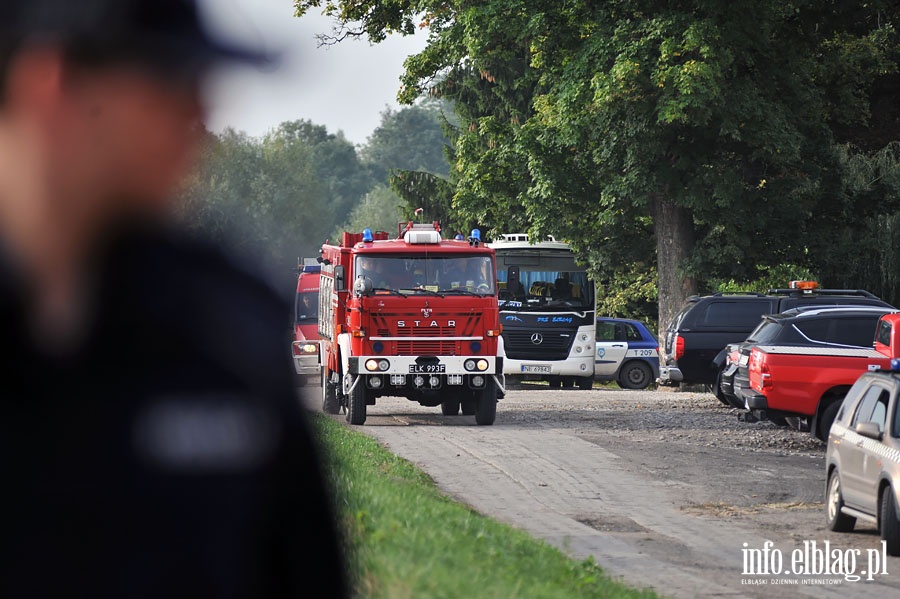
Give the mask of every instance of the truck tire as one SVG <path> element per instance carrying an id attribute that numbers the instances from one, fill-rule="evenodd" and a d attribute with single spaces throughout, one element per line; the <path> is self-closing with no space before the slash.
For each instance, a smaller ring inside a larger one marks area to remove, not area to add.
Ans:
<path id="1" fill-rule="evenodd" d="M 473 397 L 472 397 L 461 400 L 461 406 L 462 414 L 469 416 L 476 414 L 477 408 L 477 400 Z"/>
<path id="2" fill-rule="evenodd" d="M 579 377 L 577 380 L 577 385 L 579 390 L 588 390 L 592 389 L 593 385 L 593 376 L 588 376 L 586 377 Z"/>
<path id="3" fill-rule="evenodd" d="M 884 487 L 881 497 L 880 514 L 879 524 L 881 539 L 885 541 L 886 545 L 886 550 L 889 555 L 896 556 L 900 555 L 900 521 L 896 506 L 896 501 L 890 483 Z"/>
<path id="4" fill-rule="evenodd" d="M 459 414 L 461 401 L 458 399 L 450 399 L 442 402 L 441 407 L 442 414 L 446 416 L 455 416 Z"/>
<path id="5" fill-rule="evenodd" d="M 347 421 L 352 425 L 361 425 L 365 423 L 366 419 L 367 402 L 365 381 L 360 380 L 351 391 L 348 397 Z"/>
<path id="6" fill-rule="evenodd" d="M 337 396 L 336 387 L 335 383 L 331 381 L 331 374 L 325 369 L 322 375 L 322 391 L 323 403 L 322 408 L 324 413 L 335 415 L 340 412 L 340 402 Z"/>
<path id="7" fill-rule="evenodd" d="M 644 389 L 649 386 L 652 378 L 652 369 L 647 363 L 641 360 L 632 360 L 624 364 L 621 368 L 619 373 L 617 382 L 620 387 L 624 389 L 639 390 Z"/>
<path id="8" fill-rule="evenodd" d="M 496 417 L 497 395 L 495 383 L 492 377 L 488 376 L 483 390 L 477 393 L 477 402 L 475 415 L 476 425 L 492 425 Z"/>
<path id="9" fill-rule="evenodd" d="M 835 419 L 842 402 L 842 398 L 831 401 L 821 413 L 816 431 L 816 437 L 825 442 L 827 442 L 830 429 Z"/>
<path id="10" fill-rule="evenodd" d="M 829 530 L 837 532 L 849 532 L 853 530 L 857 519 L 841 512 L 841 509 L 844 505 L 841 488 L 839 475 L 836 468 L 831 471 L 826 488 L 826 519 Z"/>

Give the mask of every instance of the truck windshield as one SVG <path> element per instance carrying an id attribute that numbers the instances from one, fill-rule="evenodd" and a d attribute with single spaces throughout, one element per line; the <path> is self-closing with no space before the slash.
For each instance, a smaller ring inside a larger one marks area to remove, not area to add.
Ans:
<path id="1" fill-rule="evenodd" d="M 355 277 L 364 277 L 369 279 L 375 292 L 398 292 L 406 294 L 427 293 L 491 296 L 496 292 L 495 270 L 493 258 L 485 255 L 462 256 L 458 255 L 401 256 L 385 255 L 358 255 L 355 264 Z"/>
<path id="2" fill-rule="evenodd" d="M 498 274 L 500 278 L 500 307 L 528 309 L 544 309 L 551 308 L 589 310 L 594 310 L 594 290 L 585 271 L 539 270 L 532 270 L 522 267 L 519 272 L 519 283 L 511 289 L 507 281 L 508 273 L 501 270 Z"/>

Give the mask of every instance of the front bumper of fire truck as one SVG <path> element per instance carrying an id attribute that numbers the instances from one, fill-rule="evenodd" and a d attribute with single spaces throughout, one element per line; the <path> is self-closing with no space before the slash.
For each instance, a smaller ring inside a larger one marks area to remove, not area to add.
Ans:
<path id="1" fill-rule="evenodd" d="M 483 388 L 488 377 L 493 377 L 501 392 L 505 390 L 504 380 L 502 374 L 504 358 L 492 356 L 360 356 L 349 358 L 349 374 L 354 377 L 363 376 L 368 387 L 377 388 L 405 387 L 424 390 L 441 388 L 445 386 L 461 386 L 473 389 Z"/>
<path id="2" fill-rule="evenodd" d="M 297 375 L 310 376 L 320 375 L 321 370 L 320 347 L 317 341 L 300 340 L 292 342 L 292 353 L 295 371 Z"/>

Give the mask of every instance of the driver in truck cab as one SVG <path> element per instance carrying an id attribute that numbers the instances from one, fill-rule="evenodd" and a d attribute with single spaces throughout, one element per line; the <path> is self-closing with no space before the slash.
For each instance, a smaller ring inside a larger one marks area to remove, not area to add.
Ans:
<path id="1" fill-rule="evenodd" d="M 395 285 L 386 274 L 384 271 L 384 261 L 373 258 L 374 257 L 364 255 L 357 258 L 357 266 L 358 272 L 357 277 L 363 277 L 367 278 L 371 281 L 374 288 L 379 289 L 394 289 Z"/>

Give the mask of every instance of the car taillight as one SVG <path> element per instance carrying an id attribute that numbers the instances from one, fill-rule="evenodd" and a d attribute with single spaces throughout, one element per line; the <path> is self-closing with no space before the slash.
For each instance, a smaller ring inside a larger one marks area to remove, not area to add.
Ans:
<path id="1" fill-rule="evenodd" d="M 740 352 L 738 350 L 734 350 L 729 352 L 727 358 L 727 364 L 731 365 L 739 363 L 740 356 Z"/>
<path id="2" fill-rule="evenodd" d="M 748 365 L 751 381 L 758 380 L 758 390 L 762 391 L 773 386 L 770 370 L 767 363 L 766 354 L 758 349 L 754 348 L 751 352 Z"/>
<path id="3" fill-rule="evenodd" d="M 676 361 L 681 359 L 684 355 L 685 349 L 685 343 L 684 338 L 677 334 L 674 340 L 674 358 Z"/>

